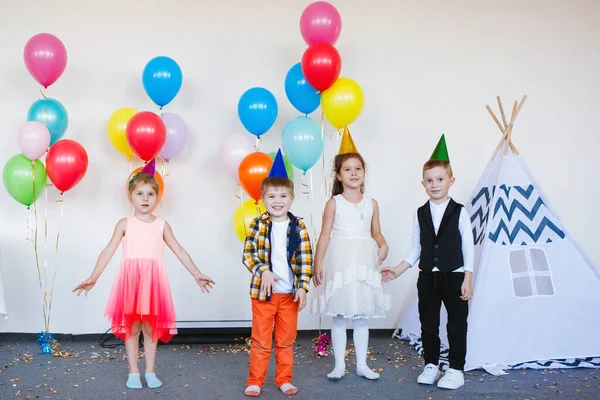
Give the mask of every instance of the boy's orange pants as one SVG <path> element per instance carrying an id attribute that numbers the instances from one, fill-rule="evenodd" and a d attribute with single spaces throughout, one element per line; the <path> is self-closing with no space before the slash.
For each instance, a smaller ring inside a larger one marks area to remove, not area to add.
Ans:
<path id="1" fill-rule="evenodd" d="M 293 294 L 272 294 L 270 301 L 260 301 L 252 298 L 252 327 L 250 357 L 250 368 L 247 386 L 256 385 L 262 388 L 269 363 L 271 351 L 273 332 L 275 337 L 275 349 L 276 367 L 275 380 L 277 387 L 292 382 L 292 371 L 294 359 L 293 344 L 297 336 L 298 303 L 293 301 Z"/>

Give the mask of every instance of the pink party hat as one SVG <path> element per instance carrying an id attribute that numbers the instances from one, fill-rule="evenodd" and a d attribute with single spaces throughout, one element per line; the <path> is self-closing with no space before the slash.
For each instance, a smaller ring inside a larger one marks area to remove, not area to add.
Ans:
<path id="1" fill-rule="evenodd" d="M 140 172 L 140 173 L 144 173 L 149 175 L 155 177 L 156 165 L 154 157 L 153 159 L 146 163 L 146 164 L 142 169 Z"/>

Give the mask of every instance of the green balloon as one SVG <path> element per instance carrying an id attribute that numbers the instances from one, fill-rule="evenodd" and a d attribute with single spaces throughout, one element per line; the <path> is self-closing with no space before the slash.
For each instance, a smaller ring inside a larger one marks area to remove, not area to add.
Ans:
<path id="1" fill-rule="evenodd" d="M 293 181 L 294 177 L 294 169 L 293 165 L 289 159 L 284 155 L 282 154 L 283 159 L 287 174 L 289 179 Z M 278 153 L 275 152 L 267 154 L 274 160 L 277 154 Z"/>
<path id="2" fill-rule="evenodd" d="M 7 161 L 3 170 L 3 182 L 6 189 L 13 198 L 22 204 L 29 207 L 41 194 L 46 184 L 47 178 L 46 172 L 43 163 L 37 159 L 34 163 L 34 167 L 32 169 L 32 160 L 28 159 L 22 154 L 18 154 Z M 32 172 L 35 174 L 33 180 Z"/>

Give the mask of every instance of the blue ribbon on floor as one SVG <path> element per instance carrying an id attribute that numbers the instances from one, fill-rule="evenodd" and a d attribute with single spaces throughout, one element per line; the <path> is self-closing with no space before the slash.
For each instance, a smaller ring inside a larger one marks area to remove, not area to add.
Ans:
<path id="1" fill-rule="evenodd" d="M 42 354 L 50 354 L 52 353 L 51 349 L 52 343 L 55 340 L 52 334 L 44 331 L 41 331 L 40 335 L 38 337 L 38 343 L 40 346 Z"/>

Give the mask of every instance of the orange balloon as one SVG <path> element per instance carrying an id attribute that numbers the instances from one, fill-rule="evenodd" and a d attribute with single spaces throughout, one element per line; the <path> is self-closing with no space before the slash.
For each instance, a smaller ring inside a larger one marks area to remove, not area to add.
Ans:
<path id="1" fill-rule="evenodd" d="M 164 183 L 163 179 L 161 175 L 157 170 L 155 173 L 155 178 L 157 182 L 159 187 L 159 191 L 157 201 L 157 205 L 161 202 L 163 193 L 164 191 Z M 126 182 L 126 192 L 128 196 L 129 194 L 128 189 L 128 185 L 129 181 L 133 175 L 141 171 L 143 167 L 139 167 L 132 171 L 129 175 Z"/>
<path id="2" fill-rule="evenodd" d="M 261 194 L 261 186 L 263 179 L 267 177 L 273 163 L 273 159 L 268 154 L 260 152 L 255 152 L 246 156 L 241 162 L 238 170 L 239 182 L 248 195 L 256 201 L 260 200 Z"/>

